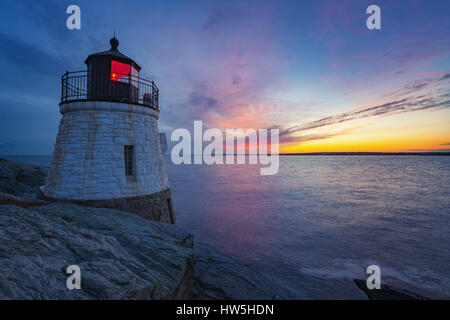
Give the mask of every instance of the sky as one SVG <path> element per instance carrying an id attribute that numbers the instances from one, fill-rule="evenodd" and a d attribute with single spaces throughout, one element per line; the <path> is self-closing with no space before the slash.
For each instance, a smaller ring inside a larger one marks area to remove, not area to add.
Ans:
<path id="1" fill-rule="evenodd" d="M 450 2 L 446 0 L 372 1 L 357 0 L 329 1 L 213 1 L 24 1 L 0 0 L 0 64 L 3 75 L 0 79 L 0 155 L 51 155 L 59 124 L 60 77 L 66 71 L 86 70 L 84 60 L 89 54 L 110 49 L 109 40 L 115 31 L 120 42 L 119 50 L 134 59 L 142 68 L 140 76 L 155 81 L 160 90 L 160 112 L 159 129 L 169 137 L 174 128 L 185 128 L 193 132 L 193 120 L 202 120 L 205 128 L 280 129 L 280 152 L 352 152 L 375 151 L 385 152 L 450 151 Z M 376 3 L 381 9 L 381 30 L 369 30 L 366 26 L 366 7 Z M 66 7 L 75 3 L 81 8 L 81 30 L 68 30 Z"/>

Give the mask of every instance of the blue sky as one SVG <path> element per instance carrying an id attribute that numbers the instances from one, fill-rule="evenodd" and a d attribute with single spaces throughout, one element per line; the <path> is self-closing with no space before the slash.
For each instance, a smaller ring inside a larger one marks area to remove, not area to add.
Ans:
<path id="1" fill-rule="evenodd" d="M 85 70 L 84 60 L 89 54 L 109 49 L 109 39 L 115 31 L 120 42 L 119 50 L 131 57 L 142 66 L 141 76 L 155 81 L 160 89 L 160 130 L 169 133 L 177 127 L 192 129 L 193 120 L 203 120 L 206 126 L 222 128 L 280 128 L 282 148 L 287 152 L 328 151 L 385 151 L 446 150 L 450 141 L 449 82 L 450 62 L 449 1 L 259 1 L 2 1 L 0 5 L 0 62 L 3 75 L 0 79 L 0 154 L 51 154 L 60 117 L 58 109 L 61 75 L 67 70 Z M 81 7 L 81 30 L 67 30 L 66 25 L 66 7 L 75 3 Z M 371 3 L 381 7 L 382 30 L 368 30 L 365 23 L 368 16 L 365 11 Z"/>

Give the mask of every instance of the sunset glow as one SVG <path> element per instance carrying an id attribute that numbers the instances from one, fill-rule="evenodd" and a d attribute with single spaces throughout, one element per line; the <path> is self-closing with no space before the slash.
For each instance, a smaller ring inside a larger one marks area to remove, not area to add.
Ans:
<path id="1" fill-rule="evenodd" d="M 5 17 L 0 37 L 3 44 L 1 66 L 10 76 L 4 79 L 0 93 L 2 116 L 0 151 L 15 154 L 50 154 L 59 117 L 53 111 L 57 108 L 59 91 L 56 87 L 66 69 L 81 70 L 83 61 L 89 52 L 107 50 L 104 38 L 109 39 L 115 30 L 121 41 L 120 48 L 142 66 L 141 77 L 155 80 L 160 88 L 160 130 L 169 135 L 176 128 L 192 128 L 194 120 L 202 120 L 205 128 L 280 129 L 280 152 L 355 152 L 360 151 L 407 152 L 450 151 L 450 30 L 447 1 L 377 1 L 382 11 L 382 29 L 370 31 L 366 26 L 366 1 L 326 1 L 241 1 L 222 3 L 203 1 L 187 6 L 182 2 L 135 2 L 131 21 L 125 20 L 109 21 L 106 17 L 119 16 L 131 9 L 127 4 L 118 2 L 93 5 L 86 1 L 79 2 L 83 9 L 83 27 L 79 33 L 56 27 L 57 20 L 50 19 L 44 24 L 37 24 L 33 11 L 18 2 L 8 2 L 1 5 L 11 14 Z M 18 117 L 29 109 L 33 117 L 28 118 Z M 55 5 L 53 14 L 66 9 Z M 18 92 L 17 83 L 28 90 Z"/>

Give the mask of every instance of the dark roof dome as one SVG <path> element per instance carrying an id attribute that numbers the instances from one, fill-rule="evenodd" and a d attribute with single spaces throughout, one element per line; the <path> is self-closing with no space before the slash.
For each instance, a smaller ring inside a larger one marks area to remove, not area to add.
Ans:
<path id="1" fill-rule="evenodd" d="M 111 59 L 112 58 L 114 59 L 122 62 L 131 64 L 139 71 L 141 68 L 135 61 L 122 53 L 118 50 L 119 43 L 118 39 L 114 36 L 114 37 L 110 39 L 110 43 L 111 47 L 109 50 L 89 55 L 87 59 L 86 58 L 85 63 L 89 65 L 92 58 L 96 58 L 96 59 L 104 57 L 107 59 Z"/>
<path id="2" fill-rule="evenodd" d="M 111 49 L 112 50 L 113 50 L 117 51 L 118 45 L 119 47 L 119 42 L 115 37 L 114 35 L 114 37 L 110 39 Z"/>

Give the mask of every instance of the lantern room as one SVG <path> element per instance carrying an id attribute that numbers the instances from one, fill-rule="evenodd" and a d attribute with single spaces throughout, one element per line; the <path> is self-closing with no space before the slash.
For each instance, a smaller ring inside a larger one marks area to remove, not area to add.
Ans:
<path id="1" fill-rule="evenodd" d="M 110 41 L 111 46 L 110 50 L 98 53 L 92 54 L 87 58 L 85 62 L 88 68 L 88 97 L 93 100 L 107 100 L 132 103 L 136 103 L 138 98 L 139 82 L 139 72 L 141 68 L 130 58 L 118 51 L 119 42 L 114 36 Z"/>
<path id="2" fill-rule="evenodd" d="M 114 36 L 110 41 L 111 48 L 107 51 L 96 53 L 89 55 L 85 62 L 87 66 L 87 71 L 71 72 L 66 72 L 62 78 L 62 92 L 61 103 L 77 100 L 104 101 L 110 101 L 133 104 L 139 104 L 152 107 L 158 110 L 158 89 L 153 81 L 149 81 L 139 77 L 139 73 L 141 68 L 135 61 L 122 53 L 118 50 L 119 42 Z"/>

